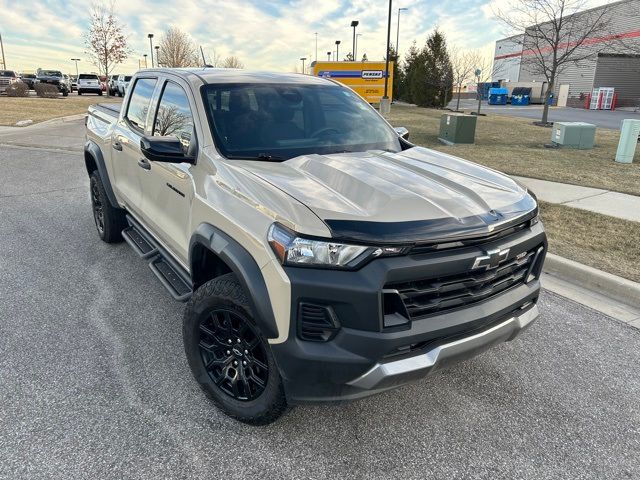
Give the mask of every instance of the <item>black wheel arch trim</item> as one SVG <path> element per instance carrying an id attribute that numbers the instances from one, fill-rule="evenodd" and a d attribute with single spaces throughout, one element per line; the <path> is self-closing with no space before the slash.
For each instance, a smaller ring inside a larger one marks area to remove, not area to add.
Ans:
<path id="1" fill-rule="evenodd" d="M 278 328 L 265 281 L 259 266 L 247 250 L 239 243 L 221 230 L 207 223 L 201 223 L 191 237 L 189 248 L 189 264 L 193 278 L 194 267 L 200 261 L 195 247 L 199 245 L 212 252 L 220 258 L 234 273 L 246 292 L 255 321 L 266 338 L 278 338 Z"/>
<path id="2" fill-rule="evenodd" d="M 95 163 L 99 175 L 110 203 L 115 208 L 120 208 L 112 188 L 102 153 L 100 147 L 95 142 L 88 140 L 85 144 L 84 148 L 85 156 L 85 165 L 89 176 L 93 171 L 86 155 L 90 155 Z"/>

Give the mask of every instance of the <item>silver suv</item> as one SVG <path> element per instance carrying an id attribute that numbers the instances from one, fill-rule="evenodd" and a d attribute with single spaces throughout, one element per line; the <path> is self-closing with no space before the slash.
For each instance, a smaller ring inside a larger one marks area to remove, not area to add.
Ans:
<path id="1" fill-rule="evenodd" d="M 94 74 L 80 74 L 78 80 L 78 95 L 82 95 L 84 93 L 92 93 L 97 94 L 101 96 L 103 94 L 98 75 Z"/>

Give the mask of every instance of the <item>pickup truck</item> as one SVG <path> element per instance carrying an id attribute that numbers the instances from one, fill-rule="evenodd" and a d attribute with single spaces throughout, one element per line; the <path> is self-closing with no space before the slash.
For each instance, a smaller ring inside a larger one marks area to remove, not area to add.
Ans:
<path id="1" fill-rule="evenodd" d="M 49 84 L 54 85 L 63 96 L 68 96 L 70 89 L 70 85 L 67 84 L 61 71 L 55 70 L 48 70 L 38 69 L 37 71 L 35 83 L 45 84 Z"/>
<path id="2" fill-rule="evenodd" d="M 503 174 L 450 155 L 411 144 L 405 128 L 394 129 L 377 111 L 349 88 L 331 80 L 312 76 L 202 68 L 198 69 L 149 69 L 135 74 L 121 106 L 101 105 L 89 107 L 84 155 L 95 222 L 99 237 L 108 243 L 126 240 L 175 299 L 186 303 L 183 321 L 184 348 L 192 373 L 206 395 L 224 412 L 245 423 L 262 424 L 274 421 L 293 404 L 353 400 L 406 384 L 515 337 L 538 317 L 539 278 L 548 245 L 534 194 Z"/>

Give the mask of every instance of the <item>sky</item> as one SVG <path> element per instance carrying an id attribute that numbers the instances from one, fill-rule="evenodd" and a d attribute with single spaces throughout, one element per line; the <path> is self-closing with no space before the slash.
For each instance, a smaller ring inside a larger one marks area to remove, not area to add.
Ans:
<path id="1" fill-rule="evenodd" d="M 335 40 L 341 40 L 340 51 L 341 59 L 352 49 L 353 29 L 349 26 L 352 20 L 359 20 L 358 58 L 365 52 L 369 60 L 383 59 L 385 49 L 388 7 L 388 0 L 211 0 L 115 0 L 115 13 L 124 25 L 131 53 L 126 62 L 116 68 L 116 73 L 134 73 L 144 53 L 149 53 L 148 33 L 154 33 L 156 42 L 168 26 L 175 26 L 188 33 L 197 45 L 202 45 L 208 63 L 215 52 L 220 58 L 235 54 L 247 68 L 255 70 L 290 71 L 301 68 L 301 56 L 315 60 L 317 31 L 318 59 L 326 59 L 328 50 L 335 51 Z M 59 69 L 66 73 L 76 74 L 73 58 L 80 58 L 79 73 L 97 71 L 86 54 L 83 35 L 88 30 L 90 0 L 55 0 L 20 2 L 13 0 L 0 0 L 0 33 L 3 37 L 7 67 L 20 71 L 33 71 L 38 68 Z M 401 16 L 399 45 L 402 56 L 414 40 L 422 47 L 427 36 L 436 26 L 446 35 L 448 42 L 461 48 L 481 49 L 491 56 L 495 41 L 511 33 L 494 16 L 495 7 L 505 7 L 510 0 L 397 0 L 393 2 L 392 43 L 396 42 L 397 8 L 409 8 Z M 607 0 L 588 0 L 591 5 L 604 4 Z"/>

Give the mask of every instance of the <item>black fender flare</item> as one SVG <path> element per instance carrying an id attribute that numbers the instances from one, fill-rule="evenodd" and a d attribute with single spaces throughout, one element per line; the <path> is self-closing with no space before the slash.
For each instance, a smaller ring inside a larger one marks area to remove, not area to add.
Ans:
<path id="1" fill-rule="evenodd" d="M 200 245 L 214 253 L 232 270 L 247 293 L 254 319 L 266 338 L 278 338 L 278 328 L 271 304 L 270 298 L 264 278 L 258 265 L 252 256 L 241 244 L 219 229 L 207 223 L 201 223 L 191 237 L 189 248 L 189 263 L 193 277 L 193 267 L 198 264 L 199 258 L 194 258 L 195 246 Z"/>
<path id="2" fill-rule="evenodd" d="M 85 165 L 88 173 L 90 176 L 93 170 L 88 157 L 92 158 L 99 174 L 110 204 L 115 208 L 120 209 L 120 208 L 112 188 L 106 167 L 103 155 L 99 145 L 89 139 L 84 145 L 85 159 Z"/>

